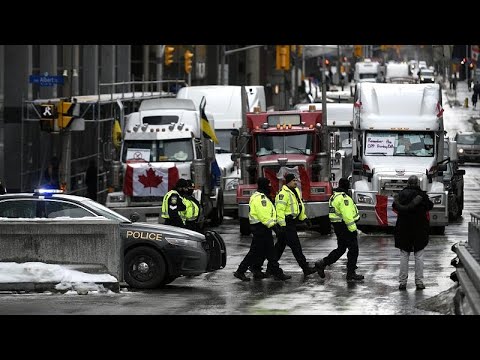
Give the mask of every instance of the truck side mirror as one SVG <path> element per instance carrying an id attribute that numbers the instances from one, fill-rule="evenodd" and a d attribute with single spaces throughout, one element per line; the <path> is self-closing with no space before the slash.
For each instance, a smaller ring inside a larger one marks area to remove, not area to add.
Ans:
<path id="1" fill-rule="evenodd" d="M 355 157 L 358 155 L 357 150 L 357 139 L 353 138 L 352 141 L 352 156 Z"/>
<path id="2" fill-rule="evenodd" d="M 450 161 L 456 161 L 458 160 L 457 147 L 457 142 L 452 140 L 450 140 L 449 143 L 449 153 Z"/>
<path id="3" fill-rule="evenodd" d="M 437 169 L 440 173 L 441 170 L 442 172 L 447 170 L 447 165 L 445 164 L 438 164 Z"/>
<path id="4" fill-rule="evenodd" d="M 465 171 L 464 169 L 460 169 L 456 171 L 457 176 L 458 175 L 463 175 L 461 176 L 465 175 Z"/>
<path id="5" fill-rule="evenodd" d="M 239 136 L 239 131 L 238 129 L 234 129 L 231 131 L 231 135 L 234 136 Z"/>

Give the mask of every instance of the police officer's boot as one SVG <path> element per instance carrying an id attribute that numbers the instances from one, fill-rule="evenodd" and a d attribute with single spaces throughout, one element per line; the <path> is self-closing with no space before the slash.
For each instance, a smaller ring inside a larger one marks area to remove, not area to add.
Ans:
<path id="1" fill-rule="evenodd" d="M 235 277 L 243 281 L 250 281 L 250 278 L 245 275 L 246 274 L 238 271 L 236 271 L 233 273 L 234 277 Z"/>
<path id="2" fill-rule="evenodd" d="M 359 281 L 364 279 L 364 276 L 356 273 L 355 271 L 351 272 L 347 272 L 346 280 L 349 282 L 352 281 Z"/>
<path id="3" fill-rule="evenodd" d="M 316 266 L 310 266 L 307 262 L 306 266 L 305 266 L 302 268 L 304 276 L 307 276 L 316 272 L 317 272 L 317 270 Z"/>
<path id="4" fill-rule="evenodd" d="M 319 278 L 325 278 L 325 272 L 324 272 L 326 265 L 323 259 L 319 260 L 320 261 L 315 262 L 315 266 L 319 276 L 321 277 Z"/>
<path id="5" fill-rule="evenodd" d="M 292 278 L 293 277 L 282 272 L 280 273 L 274 274 L 274 279 L 277 280 L 284 281 Z"/>

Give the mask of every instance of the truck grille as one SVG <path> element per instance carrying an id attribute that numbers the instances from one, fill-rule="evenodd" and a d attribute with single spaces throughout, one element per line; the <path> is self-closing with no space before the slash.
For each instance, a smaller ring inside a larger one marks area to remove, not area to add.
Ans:
<path id="1" fill-rule="evenodd" d="M 380 192 L 379 192 L 381 195 L 392 196 L 399 193 L 403 188 L 407 186 L 407 179 L 382 179 L 380 182 Z"/>
<path id="2" fill-rule="evenodd" d="M 139 205 L 137 204 L 142 204 L 144 203 L 150 205 L 161 205 L 163 200 L 163 196 L 158 197 L 156 196 L 147 196 L 143 197 L 137 196 L 133 196 L 130 198 L 130 202 Z"/>

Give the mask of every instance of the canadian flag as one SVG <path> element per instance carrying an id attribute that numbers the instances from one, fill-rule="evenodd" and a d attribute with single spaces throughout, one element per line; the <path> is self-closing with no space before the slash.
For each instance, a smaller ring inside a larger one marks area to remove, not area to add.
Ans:
<path id="1" fill-rule="evenodd" d="M 439 103 L 441 102 L 437 102 L 436 108 L 437 112 L 437 117 L 441 117 L 444 111 L 444 110 L 441 104 Z"/>
<path id="2" fill-rule="evenodd" d="M 132 196 L 154 196 L 159 197 L 163 196 L 176 185 L 179 178 L 178 168 L 174 167 L 166 168 L 161 165 L 153 165 L 146 163 L 132 163 L 127 165 L 127 168 L 124 181 L 124 186 L 123 191 L 125 195 Z"/>
<path id="3" fill-rule="evenodd" d="M 376 195 L 376 199 L 375 212 L 379 226 L 395 226 L 397 218 L 397 213 L 393 211 L 392 207 L 393 201 L 393 197 L 389 197 L 382 195 Z"/>

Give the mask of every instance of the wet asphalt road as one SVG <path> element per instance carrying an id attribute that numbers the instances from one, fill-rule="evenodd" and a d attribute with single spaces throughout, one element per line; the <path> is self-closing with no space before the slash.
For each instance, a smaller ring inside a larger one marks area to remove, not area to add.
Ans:
<path id="1" fill-rule="evenodd" d="M 225 269 L 191 278 L 179 278 L 163 289 L 147 291 L 131 291 L 125 290 L 120 293 L 79 295 L 73 294 L 0 294 L 0 314 L 100 314 L 104 315 L 175 314 L 220 314 L 224 315 L 245 314 L 412 314 L 451 314 L 451 289 L 455 284 L 449 277 L 454 268 L 449 263 L 455 255 L 450 248 L 456 242 L 466 240 L 470 211 L 478 211 L 479 197 L 480 165 L 469 164 L 464 167 L 467 171 L 465 178 L 465 208 L 463 218 L 447 227 L 445 236 L 432 235 L 425 256 L 425 291 L 416 291 L 413 281 L 413 257 L 410 262 L 410 280 L 406 291 L 399 291 L 397 278 L 399 261 L 399 250 L 394 248 L 393 235 L 380 231 L 361 235 L 359 242 L 360 252 L 357 271 L 365 275 L 365 281 L 351 284 L 346 282 L 346 254 L 335 264 L 327 268 L 325 280 L 314 273 L 305 279 L 288 246 L 280 262 L 285 272 L 292 275 L 292 279 L 285 282 L 268 279 L 246 282 L 234 278 L 232 274 L 249 249 L 250 237 L 240 237 L 238 222 L 230 219 L 217 229 L 227 242 L 228 261 Z M 335 235 L 321 236 L 314 231 L 300 232 L 302 246 L 308 261 L 314 261 L 324 256 L 337 245 Z"/>

